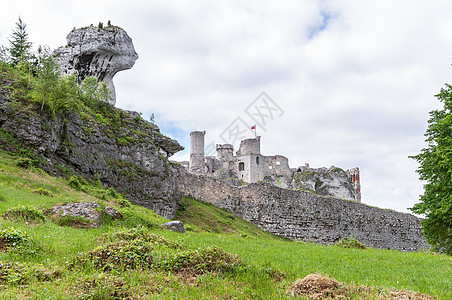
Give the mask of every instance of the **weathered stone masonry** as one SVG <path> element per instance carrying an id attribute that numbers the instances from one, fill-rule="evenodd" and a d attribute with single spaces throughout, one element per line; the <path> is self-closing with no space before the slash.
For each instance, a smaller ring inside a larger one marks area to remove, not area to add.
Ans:
<path id="1" fill-rule="evenodd" d="M 423 236 L 419 225 L 420 219 L 412 215 L 389 210 L 385 210 L 359 203 L 331 197 L 318 196 L 308 192 L 291 190 L 279 188 L 267 183 L 254 183 L 239 187 L 234 187 L 223 181 L 211 177 L 188 174 L 182 167 L 176 171 L 179 190 L 184 195 L 209 203 L 226 210 L 255 224 L 265 231 L 288 238 L 325 244 L 332 244 L 344 237 L 355 236 L 366 245 L 376 248 L 413 251 L 429 247 Z"/>

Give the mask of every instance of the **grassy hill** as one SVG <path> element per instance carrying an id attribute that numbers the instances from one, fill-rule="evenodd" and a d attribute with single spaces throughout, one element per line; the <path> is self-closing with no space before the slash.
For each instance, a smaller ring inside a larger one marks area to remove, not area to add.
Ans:
<path id="1" fill-rule="evenodd" d="M 304 297 L 344 296 L 350 299 L 396 299 L 404 296 L 408 299 L 432 299 L 414 292 L 432 295 L 442 299 L 452 299 L 452 257 L 430 253 L 407 253 L 385 250 L 346 248 L 290 241 L 265 233 L 255 226 L 220 209 L 186 198 L 176 218 L 185 222 L 187 232 L 182 234 L 161 229 L 160 225 L 168 221 L 147 209 L 132 205 L 113 190 L 75 178 L 69 180 L 53 177 L 25 162 L 23 158 L 0 151 L 0 299 L 292 299 L 297 295 Z M 74 222 L 64 221 L 50 213 L 53 206 L 71 202 L 98 202 L 102 208 L 108 206 L 119 211 L 124 218 L 114 219 L 103 215 L 103 227 L 87 229 Z"/>

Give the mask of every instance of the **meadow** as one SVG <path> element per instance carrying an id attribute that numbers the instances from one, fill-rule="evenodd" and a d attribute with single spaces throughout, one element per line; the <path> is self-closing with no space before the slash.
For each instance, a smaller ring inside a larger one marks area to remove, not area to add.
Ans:
<path id="1" fill-rule="evenodd" d="M 133 205 L 111 189 L 106 189 L 96 182 L 89 183 L 79 178 L 62 179 L 53 177 L 27 163 L 20 157 L 0 151 L 0 299 L 296 299 L 321 298 L 370 299 L 395 299 L 404 295 L 412 297 L 407 299 L 452 299 L 452 260 L 450 256 L 429 252 L 412 253 L 375 249 L 346 248 L 335 245 L 327 246 L 288 240 L 264 232 L 254 225 L 211 205 L 185 198 L 175 219 L 185 222 L 186 234 L 165 230 L 160 226 L 168 221 L 145 208 Z M 122 218 L 114 219 L 105 215 L 102 227 L 88 229 L 61 223 L 51 210 L 54 205 L 70 202 L 94 202 L 114 208 L 121 213 Z M 294 283 L 310 274 L 317 274 L 330 283 L 324 290 L 298 295 Z"/>

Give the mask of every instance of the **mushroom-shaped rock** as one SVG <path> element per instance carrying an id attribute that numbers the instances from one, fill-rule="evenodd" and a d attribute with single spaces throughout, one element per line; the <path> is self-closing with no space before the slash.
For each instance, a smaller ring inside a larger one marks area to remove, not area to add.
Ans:
<path id="1" fill-rule="evenodd" d="M 113 82 L 113 78 L 116 73 L 120 71 L 132 68 L 138 57 L 133 45 L 132 40 L 124 30 L 116 26 L 111 26 L 104 28 L 91 26 L 72 30 L 67 37 L 67 46 L 56 49 L 54 53 L 60 65 L 60 69 L 63 75 L 70 75 L 75 74 L 79 82 L 83 81 L 87 76 L 94 76 L 100 81 L 104 81 L 111 92 L 110 104 L 114 105 L 116 102 L 115 88 Z"/>

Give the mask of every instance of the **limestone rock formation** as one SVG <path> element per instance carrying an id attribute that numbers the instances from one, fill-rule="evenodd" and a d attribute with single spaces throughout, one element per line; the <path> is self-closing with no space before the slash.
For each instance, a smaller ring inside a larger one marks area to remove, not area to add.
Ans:
<path id="1" fill-rule="evenodd" d="M 74 174 L 81 176 L 85 179 L 94 181 L 99 180 L 106 188 L 111 187 L 120 193 L 124 194 L 130 202 L 152 209 L 159 215 L 169 218 L 173 218 L 177 210 L 177 202 L 180 198 L 177 187 L 168 157 L 184 148 L 177 141 L 163 136 L 157 126 L 142 119 L 138 113 L 107 106 L 111 117 L 107 123 L 81 116 L 75 112 L 66 112 L 53 118 L 45 112 L 37 113 L 33 111 L 17 110 L 9 90 L 5 90 L 5 94 L 0 94 L 0 129 L 8 133 L 13 137 L 25 148 L 30 149 L 40 162 L 40 167 L 55 175 Z M 4 79 L 0 76 L 0 83 Z"/>
<path id="2" fill-rule="evenodd" d="M 110 104 L 116 104 L 116 99 L 115 88 L 113 82 L 113 78 L 116 73 L 120 71 L 132 68 L 138 57 L 133 45 L 132 40 L 124 30 L 118 27 L 113 26 L 102 28 L 91 26 L 72 30 L 67 37 L 67 46 L 56 49 L 54 53 L 60 64 L 62 74 L 67 75 L 75 74 L 80 82 L 87 76 L 97 77 L 98 81 L 104 81 L 111 92 L 111 96 Z"/>
<path id="3" fill-rule="evenodd" d="M 353 184 L 350 180 L 347 172 L 339 168 L 333 167 L 316 169 L 304 167 L 303 169 L 299 168 L 292 178 L 292 186 L 294 190 L 309 190 L 314 192 L 319 195 L 330 196 L 350 200 L 356 200 L 356 193 Z"/>

